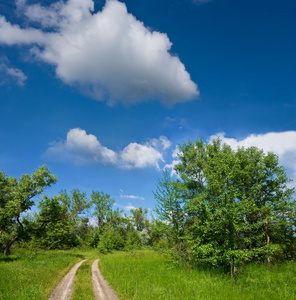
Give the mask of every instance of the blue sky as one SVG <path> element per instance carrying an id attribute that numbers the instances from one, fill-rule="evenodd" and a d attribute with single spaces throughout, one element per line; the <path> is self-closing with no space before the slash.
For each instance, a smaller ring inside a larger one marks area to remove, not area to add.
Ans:
<path id="1" fill-rule="evenodd" d="M 154 208 L 153 191 L 164 167 L 170 168 L 176 161 L 176 146 L 189 139 L 194 140 L 201 137 L 210 142 L 212 138 L 219 136 L 233 147 L 254 145 L 279 155 L 280 163 L 286 167 L 290 178 L 296 179 L 296 94 L 295 90 L 296 68 L 296 2 L 292 0 L 275 1 L 259 0 L 199 0 L 128 0 L 124 2 L 96 0 L 41 1 L 25 0 L 12 1 L 1 0 L 0 7 L 0 168 L 9 176 L 19 177 L 22 173 L 30 173 L 45 162 L 52 172 L 58 176 L 58 183 L 46 191 L 50 196 L 62 190 L 78 188 L 90 195 L 92 190 L 104 191 L 116 199 L 117 206 L 127 211 L 133 207 Z"/>

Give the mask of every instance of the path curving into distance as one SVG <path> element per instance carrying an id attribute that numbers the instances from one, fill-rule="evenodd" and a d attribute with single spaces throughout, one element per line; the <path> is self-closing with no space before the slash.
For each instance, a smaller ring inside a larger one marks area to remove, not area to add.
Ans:
<path id="1" fill-rule="evenodd" d="M 85 262 L 87 259 L 81 261 L 74 265 L 74 266 L 67 274 L 62 280 L 51 295 L 49 299 L 50 300 L 70 300 L 73 292 L 73 289 L 74 281 L 77 270 L 83 262 Z"/>
<path id="2" fill-rule="evenodd" d="M 99 259 L 98 259 L 93 262 L 92 267 L 92 277 L 93 289 L 95 296 L 97 300 L 119 300 L 119 299 L 115 292 L 109 285 L 100 272 L 98 267 L 98 263 Z"/>

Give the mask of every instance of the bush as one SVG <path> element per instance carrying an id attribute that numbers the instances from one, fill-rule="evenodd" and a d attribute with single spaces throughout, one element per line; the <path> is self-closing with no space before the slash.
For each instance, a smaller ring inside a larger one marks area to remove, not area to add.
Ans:
<path id="1" fill-rule="evenodd" d="M 142 240 L 138 232 L 139 231 L 133 230 L 131 231 L 129 231 L 127 235 L 126 245 L 126 249 L 129 250 L 140 249 L 142 246 Z"/>
<path id="2" fill-rule="evenodd" d="M 101 235 L 100 240 L 97 247 L 99 250 L 99 252 L 104 253 L 112 252 L 114 250 L 122 250 L 124 247 L 125 243 L 123 237 L 116 231 L 112 228 L 105 232 Z"/>

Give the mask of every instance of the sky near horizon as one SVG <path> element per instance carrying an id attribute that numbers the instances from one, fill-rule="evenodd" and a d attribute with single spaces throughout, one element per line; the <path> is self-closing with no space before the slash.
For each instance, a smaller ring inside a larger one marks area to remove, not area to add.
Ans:
<path id="1" fill-rule="evenodd" d="M 44 162 L 58 178 L 58 183 L 45 192 L 50 196 L 62 190 L 78 188 L 90 195 L 91 191 L 103 191 L 115 198 L 117 207 L 127 212 L 132 208 L 144 207 L 153 210 L 155 202 L 152 192 L 165 167 L 169 169 L 177 162 L 177 145 L 200 137 L 209 142 L 217 136 L 234 148 L 241 146 L 255 146 L 276 153 L 296 187 L 296 2 L 292 0 L 125 0 L 70 0 L 64 1 L 42 0 L 1 0 L 0 7 L 0 167 L 8 176 L 18 177 L 24 173 L 30 173 Z"/>

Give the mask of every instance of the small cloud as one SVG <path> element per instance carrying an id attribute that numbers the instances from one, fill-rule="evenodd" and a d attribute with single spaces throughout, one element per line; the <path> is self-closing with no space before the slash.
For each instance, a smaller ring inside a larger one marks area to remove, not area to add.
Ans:
<path id="1" fill-rule="evenodd" d="M 95 136 L 91 134 L 87 134 L 86 131 L 79 128 L 75 128 L 70 130 L 67 134 L 67 139 L 64 141 L 54 141 L 50 143 L 50 147 L 46 150 L 45 156 L 50 159 L 55 160 L 62 162 L 64 161 L 73 162 L 74 164 L 83 165 L 89 164 L 96 163 L 104 165 L 111 164 L 115 164 L 117 160 L 117 154 L 113 151 L 101 145 L 101 144 Z"/>
<path id="2" fill-rule="evenodd" d="M 20 86 L 24 86 L 26 81 L 28 77 L 19 69 L 14 67 L 9 66 L 9 60 L 5 57 L 1 59 L 0 60 L 0 85 L 9 84 L 15 83 Z"/>
<path id="3" fill-rule="evenodd" d="M 176 121 L 176 120 L 175 118 L 167 117 L 166 116 L 164 123 L 164 127 L 172 127 Z"/>
<path id="4" fill-rule="evenodd" d="M 139 200 L 143 200 L 144 202 L 145 198 L 144 197 L 132 195 L 128 195 L 124 194 L 123 190 L 120 190 L 120 197 L 123 198 L 130 199 Z"/>
<path id="5" fill-rule="evenodd" d="M 66 140 L 56 141 L 51 142 L 49 147 L 44 154 L 45 158 L 56 161 L 63 162 L 73 163 L 77 165 L 110 165 L 116 167 L 130 169 L 137 168 L 154 167 L 158 170 L 160 169 L 159 164 L 160 161 L 164 162 L 162 151 L 164 151 L 170 143 L 166 137 L 162 136 L 158 139 L 154 139 L 150 140 L 144 144 L 132 143 L 128 145 L 121 151 L 116 152 L 102 145 L 96 136 L 86 133 L 86 131 L 79 128 L 75 128 L 68 131 Z"/>

